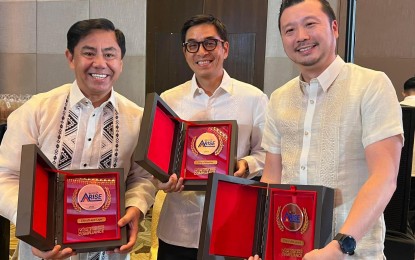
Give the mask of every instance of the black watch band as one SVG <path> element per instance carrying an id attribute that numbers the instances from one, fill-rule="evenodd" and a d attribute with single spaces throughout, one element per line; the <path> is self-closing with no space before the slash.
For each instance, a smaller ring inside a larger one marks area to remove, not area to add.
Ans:
<path id="1" fill-rule="evenodd" d="M 338 233 L 334 238 L 334 240 L 337 240 L 340 246 L 341 251 L 345 254 L 352 255 L 353 255 L 356 247 L 356 241 L 352 236 L 340 233 Z"/>

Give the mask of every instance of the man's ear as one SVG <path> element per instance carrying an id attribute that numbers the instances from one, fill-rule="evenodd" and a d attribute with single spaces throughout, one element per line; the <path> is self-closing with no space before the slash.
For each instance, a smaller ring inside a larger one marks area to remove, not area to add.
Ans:
<path id="1" fill-rule="evenodd" d="M 73 59 L 74 58 L 72 53 L 67 49 L 66 48 L 65 55 L 68 61 L 70 68 L 74 69 L 72 68 L 74 68 Z"/>
<path id="2" fill-rule="evenodd" d="M 224 60 L 227 59 L 229 52 L 229 46 L 230 48 L 229 43 L 228 41 L 227 41 L 223 43 L 224 56 Z"/>

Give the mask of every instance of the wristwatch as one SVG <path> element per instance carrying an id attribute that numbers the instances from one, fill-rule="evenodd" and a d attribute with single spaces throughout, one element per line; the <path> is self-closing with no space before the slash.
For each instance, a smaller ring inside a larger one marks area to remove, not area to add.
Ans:
<path id="1" fill-rule="evenodd" d="M 356 241 L 352 236 L 340 233 L 338 233 L 334 238 L 334 240 L 337 240 L 340 246 L 341 251 L 345 254 L 352 255 L 353 255 L 356 247 Z"/>

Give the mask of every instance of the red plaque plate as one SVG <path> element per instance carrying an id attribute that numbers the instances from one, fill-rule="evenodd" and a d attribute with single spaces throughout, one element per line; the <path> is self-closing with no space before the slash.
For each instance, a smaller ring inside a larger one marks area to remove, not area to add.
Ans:
<path id="1" fill-rule="evenodd" d="M 273 203 L 272 213 L 273 229 L 273 255 L 272 259 L 302 259 L 304 254 L 314 249 L 315 214 L 317 195 L 315 191 L 280 190 L 271 191 Z"/>
<path id="2" fill-rule="evenodd" d="M 112 176 L 109 173 L 104 176 L 100 176 L 100 174 L 96 174 L 81 177 L 77 176 L 67 176 L 65 183 L 65 194 L 63 232 L 63 241 L 65 244 L 74 243 L 112 240 L 120 238 L 120 229 L 117 223 L 121 216 L 117 205 L 119 204 L 119 189 L 118 180 L 116 175 Z"/>

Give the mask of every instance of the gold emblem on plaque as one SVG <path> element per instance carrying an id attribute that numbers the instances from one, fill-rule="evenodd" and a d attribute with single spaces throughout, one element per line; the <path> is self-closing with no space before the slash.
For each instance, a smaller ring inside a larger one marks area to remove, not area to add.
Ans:
<path id="1" fill-rule="evenodd" d="M 216 127 L 208 127 L 207 131 L 198 136 L 193 137 L 191 147 L 192 152 L 196 155 L 200 154 L 205 155 L 209 155 L 213 154 L 218 156 L 222 150 L 224 146 L 224 142 L 226 142 L 228 137 L 223 131 Z"/>
<path id="2" fill-rule="evenodd" d="M 203 155 L 208 155 L 212 154 L 218 149 L 219 145 L 219 140 L 215 134 L 207 132 L 206 132 L 196 137 L 198 138 L 194 137 L 192 143 L 197 152 Z"/>
<path id="3" fill-rule="evenodd" d="M 111 203 L 111 193 L 109 187 L 103 187 L 98 184 L 110 184 L 113 180 L 108 180 L 84 179 L 73 180 L 73 182 L 85 184 L 83 187 L 75 189 L 72 195 L 72 205 L 75 210 L 79 212 L 83 209 L 85 210 L 92 211 L 100 209 L 100 208 L 104 211 L 108 209 Z"/>
<path id="4" fill-rule="evenodd" d="M 299 232 L 303 235 L 307 230 L 309 225 L 309 221 L 307 212 L 305 208 L 301 209 L 297 204 L 289 203 L 282 207 L 282 209 L 280 205 L 277 210 L 276 219 L 278 227 L 281 231 L 287 230 L 293 232 L 301 231 Z"/>

